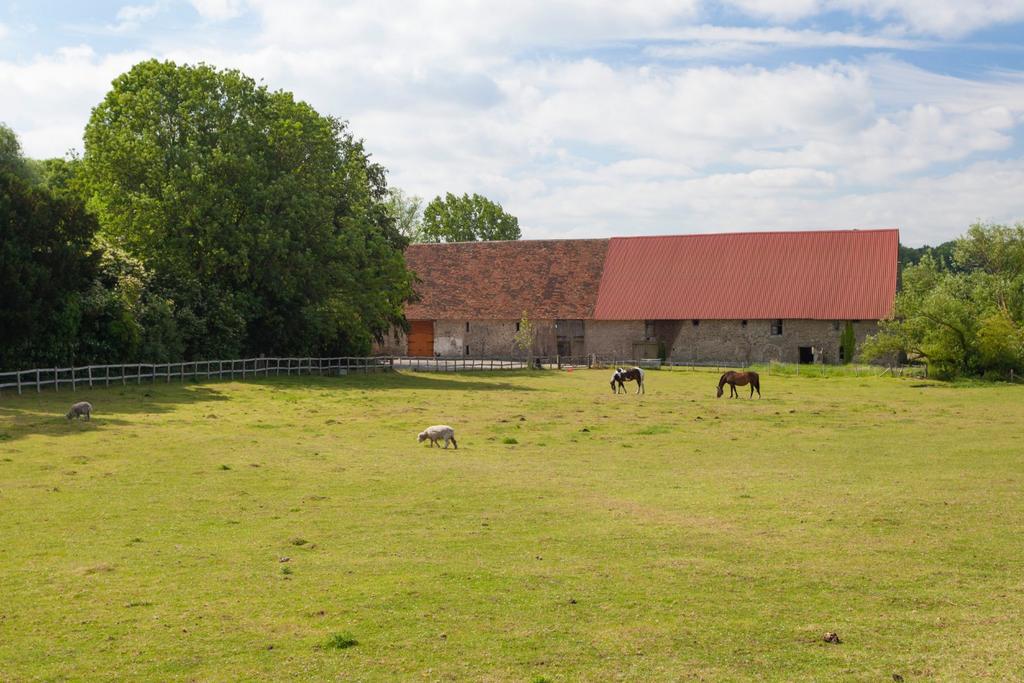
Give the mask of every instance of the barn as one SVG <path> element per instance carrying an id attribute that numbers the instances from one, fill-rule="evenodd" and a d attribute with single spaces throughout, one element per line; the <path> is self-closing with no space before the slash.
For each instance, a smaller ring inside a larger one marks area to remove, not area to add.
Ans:
<path id="1" fill-rule="evenodd" d="M 842 334 L 851 329 L 858 344 L 891 314 L 896 290 L 899 235 L 896 229 L 734 233 L 576 240 L 539 240 L 411 245 L 406 252 L 407 265 L 417 275 L 416 298 L 405 307 L 410 334 L 392 333 L 377 351 L 397 355 L 455 357 L 508 357 L 513 351 L 513 340 L 524 316 L 534 327 L 532 355 L 617 358 L 661 357 L 682 362 L 843 362 Z"/>

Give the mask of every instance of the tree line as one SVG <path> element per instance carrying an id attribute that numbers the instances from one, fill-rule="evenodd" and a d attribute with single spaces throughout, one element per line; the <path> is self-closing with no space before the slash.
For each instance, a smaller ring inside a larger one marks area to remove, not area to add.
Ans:
<path id="1" fill-rule="evenodd" d="M 410 231 L 395 199 L 405 195 L 386 184 L 386 170 L 375 162 L 344 121 L 321 114 L 286 91 L 272 91 L 238 71 L 149 60 L 120 75 L 89 117 L 81 156 L 41 161 L 25 158 L 13 131 L 0 125 L 0 368 L 114 362 L 195 360 L 253 355 L 353 355 L 370 353 L 372 341 L 404 323 L 403 306 L 412 294 L 413 275 L 406 270 L 402 251 L 421 228 Z M 518 240 L 518 223 L 486 199 L 474 194 L 468 211 L 454 194 L 430 203 L 449 210 L 431 213 L 429 238 L 438 241 L 491 238 L 478 226 L 495 221 Z"/>
<path id="2" fill-rule="evenodd" d="M 385 172 L 343 121 L 320 114 L 285 91 L 272 91 L 238 71 L 149 60 L 119 76 L 86 125 L 83 155 L 42 161 L 25 158 L 13 131 L 0 125 L 0 368 L 145 361 L 163 362 L 258 355 L 353 355 L 369 353 L 373 340 L 404 324 L 403 305 L 412 295 L 413 275 L 406 270 L 403 252 L 410 241 L 431 242 L 520 239 L 518 220 L 493 201 L 476 194 L 447 194 L 428 203 L 387 185 Z M 893 316 L 860 351 L 867 359 L 899 354 L 926 361 L 938 376 L 975 375 L 998 377 L 1024 372 L 1024 226 L 976 224 L 960 239 L 931 248 L 900 247 L 900 281 Z"/>
<path id="3" fill-rule="evenodd" d="M 997 379 L 1024 373 L 1024 222 L 1012 226 L 980 223 L 971 226 L 961 238 L 934 249 L 925 248 L 919 253 L 901 251 L 901 262 L 906 258 L 891 320 L 881 322 L 879 333 L 865 342 L 862 353 L 870 359 L 900 354 L 928 363 L 932 376 L 950 378 L 960 375 L 987 377 Z"/>

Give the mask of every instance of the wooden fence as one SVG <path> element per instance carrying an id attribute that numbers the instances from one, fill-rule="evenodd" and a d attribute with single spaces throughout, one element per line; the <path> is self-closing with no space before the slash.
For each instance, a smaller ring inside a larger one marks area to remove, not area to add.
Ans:
<path id="1" fill-rule="evenodd" d="M 517 359 L 475 358 L 394 357 L 390 359 L 394 369 L 406 369 L 415 371 L 438 372 L 471 371 L 512 370 L 528 369 L 531 365 L 530 361 Z"/>
<path id="2" fill-rule="evenodd" d="M 429 372 L 446 372 L 520 370 L 532 368 L 611 367 L 639 364 L 647 369 L 667 366 L 722 369 L 748 367 L 744 362 L 664 362 L 657 359 L 618 359 L 593 356 L 585 357 L 537 357 L 532 359 L 396 357 L 257 358 L 153 364 L 127 364 L 95 365 L 66 368 L 41 368 L 0 373 L 0 392 L 16 390 L 18 394 L 29 391 L 41 392 L 44 387 L 52 387 L 57 391 L 69 386 L 73 392 L 81 386 L 92 387 L 134 383 L 184 381 L 188 379 L 243 379 L 271 376 L 313 374 L 323 375 L 388 371 L 396 369 Z M 880 369 L 867 366 L 834 366 L 769 363 L 767 369 L 768 375 L 775 369 L 781 374 L 876 376 Z M 895 376 L 928 376 L 925 367 L 889 366 L 879 373 Z"/>
<path id="3" fill-rule="evenodd" d="M 183 381 L 188 378 L 207 379 L 241 379 L 281 375 L 365 373 L 392 370 L 394 358 L 386 357 L 348 357 L 310 358 L 258 358 L 153 364 L 129 364 L 95 365 L 66 368 L 41 368 L 0 373 L 0 393 L 6 390 L 41 392 L 43 388 L 52 386 L 57 392 L 68 385 L 73 392 L 80 387 L 109 386 L 113 384 Z"/>

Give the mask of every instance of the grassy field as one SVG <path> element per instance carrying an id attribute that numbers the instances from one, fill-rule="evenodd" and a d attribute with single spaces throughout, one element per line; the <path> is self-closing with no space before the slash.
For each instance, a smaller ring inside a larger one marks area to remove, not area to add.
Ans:
<path id="1" fill-rule="evenodd" d="M 646 396 L 612 396 L 606 371 L 287 378 L 234 383 L 128 386 L 75 393 L 96 405 L 92 423 L 64 421 L 71 392 L 0 397 L 0 679 L 292 680 L 745 680 L 945 680 L 1024 679 L 1024 387 L 952 386 L 914 379 L 763 377 L 761 401 L 715 399 L 716 374 L 701 370 L 650 371 Z M 416 432 L 435 422 L 455 425 L 461 448 L 439 451 L 416 443 Z M 842 644 L 823 643 L 825 631 L 837 631 Z"/>

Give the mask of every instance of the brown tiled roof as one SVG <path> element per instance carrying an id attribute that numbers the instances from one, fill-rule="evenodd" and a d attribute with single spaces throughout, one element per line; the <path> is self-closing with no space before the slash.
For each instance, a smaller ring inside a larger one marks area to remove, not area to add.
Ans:
<path id="1" fill-rule="evenodd" d="M 587 319 L 592 318 L 608 244 L 606 239 L 585 240 L 536 240 L 410 245 L 405 254 L 407 265 L 420 279 L 414 288 L 419 299 L 406 305 L 406 318 L 410 320 L 518 320 L 524 312 L 532 319 Z"/>

